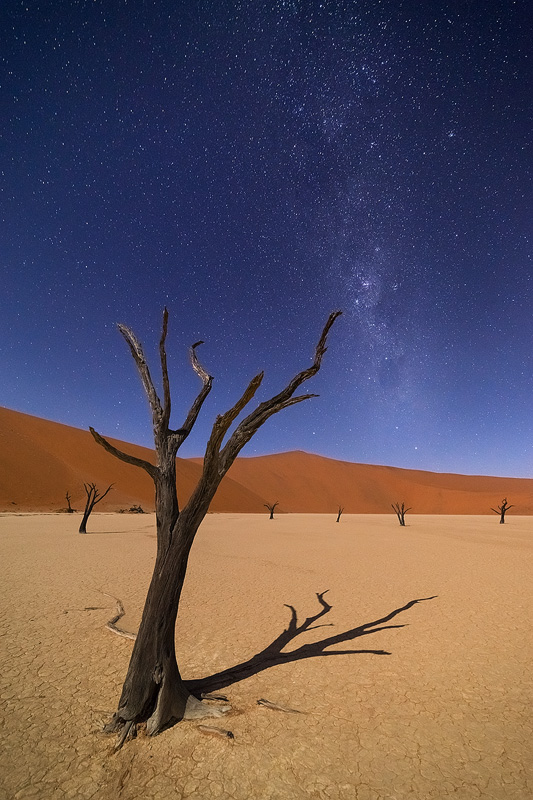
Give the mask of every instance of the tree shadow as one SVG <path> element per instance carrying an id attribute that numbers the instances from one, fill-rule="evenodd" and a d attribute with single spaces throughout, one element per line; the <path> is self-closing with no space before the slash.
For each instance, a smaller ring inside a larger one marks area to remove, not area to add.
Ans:
<path id="1" fill-rule="evenodd" d="M 317 614 L 306 618 L 304 622 L 298 624 L 296 609 L 290 605 L 284 604 L 291 612 L 291 618 L 288 627 L 266 647 L 246 661 L 207 677 L 186 682 L 188 690 L 198 696 L 202 693 L 215 691 L 241 681 L 273 666 L 291 663 L 299 660 L 316 657 L 356 654 L 390 655 L 390 651 L 367 649 L 342 649 L 330 651 L 325 648 L 347 642 L 385 630 L 404 627 L 407 623 L 387 625 L 389 621 L 418 603 L 433 599 L 438 596 L 415 599 L 383 617 L 318 641 L 306 644 L 288 652 L 281 651 L 299 635 L 321 627 L 334 626 L 330 623 L 314 624 L 328 613 L 333 607 L 323 598 L 327 591 L 315 594 L 322 608 Z"/>
<path id="2" fill-rule="evenodd" d="M 133 533 L 140 533 L 148 531 L 153 532 L 154 539 L 156 535 L 153 531 L 153 524 L 148 522 L 145 526 L 137 528 L 127 528 L 123 530 L 104 530 L 106 531 L 91 530 L 79 535 L 80 536 L 105 535 L 129 535 Z"/>

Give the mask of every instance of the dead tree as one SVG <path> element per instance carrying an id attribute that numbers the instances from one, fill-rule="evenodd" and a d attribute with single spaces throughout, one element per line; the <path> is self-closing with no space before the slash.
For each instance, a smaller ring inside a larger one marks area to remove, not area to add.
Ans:
<path id="1" fill-rule="evenodd" d="M 95 484 L 96 483 L 84 484 L 85 491 L 87 496 L 85 508 L 82 520 L 78 532 L 83 534 L 87 533 L 86 528 L 88 519 L 95 505 L 103 499 L 112 488 L 113 484 L 109 485 L 104 494 L 100 495 L 99 491 Z"/>
<path id="2" fill-rule="evenodd" d="M 270 514 L 269 520 L 270 519 L 274 519 L 274 514 L 275 508 L 279 505 L 279 501 L 276 501 L 276 502 L 272 504 L 266 503 L 263 505 L 269 510 Z"/>
<path id="3" fill-rule="evenodd" d="M 507 498 L 504 498 L 501 505 L 496 508 L 498 509 L 491 508 L 491 510 L 500 515 L 500 524 L 505 524 L 505 514 L 514 504 L 507 504 Z"/>
<path id="4" fill-rule="evenodd" d="M 392 507 L 396 514 L 398 518 L 400 526 L 405 526 L 405 514 L 412 509 L 410 508 L 405 508 L 405 503 L 402 501 L 401 505 L 397 502 L 396 504 L 392 504 Z"/>
<path id="5" fill-rule="evenodd" d="M 66 493 L 67 507 L 66 512 L 69 513 L 74 513 L 74 509 L 72 509 L 70 501 L 71 500 L 71 496 L 67 489 Z"/>
<path id="6" fill-rule="evenodd" d="M 344 508 L 340 506 L 338 508 L 338 512 L 336 520 L 337 523 L 341 522 L 340 521 L 341 516 L 344 510 Z"/>
<path id="7" fill-rule="evenodd" d="M 277 394 L 260 404 L 240 422 L 225 441 L 230 426 L 253 398 L 263 379 L 263 371 L 253 378 L 233 407 L 216 418 L 205 451 L 202 474 L 186 505 L 179 509 L 176 485 L 176 453 L 188 436 L 211 389 L 213 379 L 198 361 L 196 350 L 201 341 L 189 348 L 192 367 L 202 381 L 202 388 L 193 403 L 182 426 L 174 430 L 170 428 L 171 398 L 165 343 L 167 335 L 168 313 L 165 308 L 159 350 L 162 375 L 163 401 L 158 396 L 140 343 L 132 331 L 124 325 L 118 326 L 131 351 L 151 408 L 156 455 L 155 464 L 120 451 L 90 427 L 94 440 L 122 461 L 143 468 L 154 480 L 157 534 L 156 560 L 139 628 L 117 710 L 105 729 L 107 733 L 120 732 L 117 748 L 135 732 L 137 724 L 145 723 L 148 735 L 155 735 L 178 720 L 220 715 L 230 707 L 210 707 L 189 692 L 180 674 L 175 652 L 175 624 L 190 551 L 194 538 L 221 481 L 243 447 L 272 415 L 288 407 L 316 396 L 312 394 L 294 395 L 298 387 L 319 372 L 329 330 L 341 312 L 333 312 L 328 319 L 317 344 L 313 364 L 299 373 Z"/>

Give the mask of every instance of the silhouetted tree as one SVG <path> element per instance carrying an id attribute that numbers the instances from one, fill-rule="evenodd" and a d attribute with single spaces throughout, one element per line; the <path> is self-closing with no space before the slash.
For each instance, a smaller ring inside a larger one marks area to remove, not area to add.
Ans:
<path id="1" fill-rule="evenodd" d="M 400 526 L 405 526 L 405 514 L 412 509 L 410 508 L 405 508 L 405 504 L 403 501 L 400 506 L 400 503 L 392 504 L 392 506 L 398 518 Z"/>
<path id="2" fill-rule="evenodd" d="M 85 508 L 82 520 L 79 529 L 79 533 L 86 534 L 86 527 L 88 519 L 95 505 L 103 499 L 112 488 L 113 484 L 109 485 L 104 494 L 100 495 L 99 491 L 95 484 L 96 483 L 84 484 L 85 491 L 87 496 Z"/>
<path id="3" fill-rule="evenodd" d="M 339 505 L 336 521 L 338 523 L 344 510 L 344 508 L 340 506 Z"/>
<path id="4" fill-rule="evenodd" d="M 263 505 L 269 510 L 270 514 L 269 520 L 270 519 L 274 519 L 274 513 L 275 509 L 279 504 L 278 500 L 276 502 L 272 504 L 266 503 Z"/>
<path id="5" fill-rule="evenodd" d="M 498 509 L 491 508 L 495 513 L 500 514 L 500 524 L 505 524 L 505 514 L 514 504 L 507 504 L 507 498 L 504 498 L 501 505 L 496 508 Z"/>
<path id="6" fill-rule="evenodd" d="M 70 501 L 71 500 L 71 496 L 67 489 L 66 493 L 67 507 L 66 511 L 68 512 L 66 513 L 74 513 L 74 509 L 72 509 Z"/>
<path id="7" fill-rule="evenodd" d="M 261 403 L 239 423 L 224 443 L 229 428 L 252 399 L 263 379 L 263 372 L 255 376 L 232 408 L 216 418 L 205 451 L 202 474 L 185 507 L 179 510 L 176 486 L 176 453 L 191 432 L 203 404 L 211 389 L 213 379 L 200 364 L 196 354 L 197 342 L 190 349 L 190 363 L 202 382 L 202 388 L 192 405 L 182 426 L 176 430 L 170 429 L 171 399 L 165 346 L 169 313 L 165 308 L 159 350 L 162 374 L 163 402 L 158 396 L 140 343 L 129 328 L 119 324 L 119 329 L 130 349 L 150 404 L 157 460 L 154 464 L 118 450 L 90 427 L 94 440 L 119 459 L 144 469 L 154 480 L 157 533 L 157 555 L 139 629 L 116 713 L 105 729 L 109 733 L 120 732 L 117 748 L 133 733 L 138 723 L 146 723 L 146 732 L 152 736 L 180 719 L 219 715 L 228 709 L 207 706 L 189 692 L 180 675 L 175 652 L 175 624 L 190 551 L 194 538 L 221 481 L 243 447 L 272 415 L 290 406 L 316 396 L 312 394 L 294 395 L 299 386 L 319 372 L 329 330 L 341 312 L 333 312 L 328 319 L 317 344 L 313 364 L 298 374 L 277 394 Z"/>

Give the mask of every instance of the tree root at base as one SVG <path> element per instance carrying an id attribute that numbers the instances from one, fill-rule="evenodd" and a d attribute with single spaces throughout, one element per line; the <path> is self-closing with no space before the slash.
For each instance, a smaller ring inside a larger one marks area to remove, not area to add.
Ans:
<path id="1" fill-rule="evenodd" d="M 179 718 L 171 716 L 165 723 L 161 718 L 161 712 L 156 708 L 153 714 L 146 722 L 145 728 L 147 736 L 155 736 L 182 720 L 196 720 L 208 718 L 218 718 L 223 716 L 232 709 L 230 705 L 218 706 L 211 706 L 190 695 Z M 136 737 L 138 727 L 143 723 L 138 723 L 133 720 L 123 720 L 117 711 L 103 729 L 104 733 L 109 734 L 119 733 L 113 749 L 113 753 L 117 752 L 123 747 L 124 743 Z"/>
<path id="2" fill-rule="evenodd" d="M 136 737 L 136 726 L 133 721 L 129 721 L 124 725 L 115 745 L 113 751 L 117 752 L 120 750 L 127 739 L 132 739 Z"/>

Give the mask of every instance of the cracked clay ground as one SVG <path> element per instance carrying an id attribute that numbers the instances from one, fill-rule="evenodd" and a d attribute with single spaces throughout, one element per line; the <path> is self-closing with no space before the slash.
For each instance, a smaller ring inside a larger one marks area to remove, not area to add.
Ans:
<path id="1" fill-rule="evenodd" d="M 234 741 L 206 735 L 195 722 L 181 723 L 154 739 L 140 737 L 112 755 L 112 741 L 100 732 L 117 702 L 133 643 L 103 627 L 115 613 L 115 597 L 122 599 L 127 613 L 119 625 L 136 631 L 155 553 L 154 516 L 92 515 L 87 536 L 77 535 L 78 515 L 0 515 L 0 556 L 3 567 L 0 684 L 1 723 L 0 798 L 59 800 L 171 799 L 292 800 L 424 800 L 469 799 L 527 800 L 533 797 L 531 690 L 533 518 L 510 516 L 503 527 L 496 517 L 435 517 L 410 515 L 408 527 L 401 529 L 393 515 L 345 516 L 336 525 L 334 515 L 280 515 L 271 522 L 266 515 L 208 515 L 194 544 L 177 630 L 178 653 L 184 678 L 204 681 L 227 695 L 234 709 L 227 718 L 209 722 L 233 731 Z M 300 625 L 323 609 L 316 594 L 322 591 L 331 609 L 277 651 L 253 660 L 289 626 L 293 605 Z M 303 713 L 291 714 L 256 705 L 260 697 Z M 211 676 L 248 661 L 237 675 Z"/>

